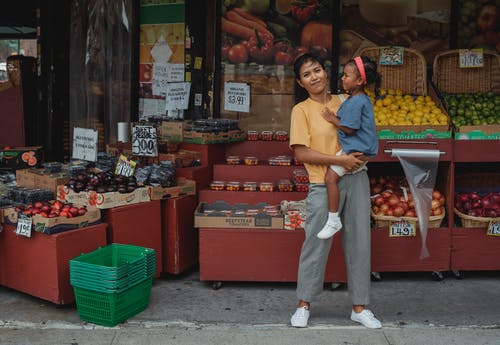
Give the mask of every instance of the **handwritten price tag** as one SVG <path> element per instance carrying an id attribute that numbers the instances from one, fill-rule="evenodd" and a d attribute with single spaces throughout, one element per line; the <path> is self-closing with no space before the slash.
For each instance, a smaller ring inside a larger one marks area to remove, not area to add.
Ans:
<path id="1" fill-rule="evenodd" d="M 135 161 L 129 160 L 123 155 L 120 155 L 115 168 L 115 174 L 118 175 L 127 176 L 125 177 L 133 176 L 134 174 L 137 163 Z"/>
<path id="2" fill-rule="evenodd" d="M 132 136 L 132 154 L 139 156 L 145 156 L 154 157 L 158 156 L 158 149 L 156 128 L 152 126 L 142 125 L 137 125 L 133 127 Z"/>
<path id="3" fill-rule="evenodd" d="M 487 235 L 492 236 L 500 236 L 500 219 L 496 219 L 491 221 L 490 220 L 487 230 Z"/>
<path id="4" fill-rule="evenodd" d="M 32 219 L 28 217 L 19 217 L 18 219 L 16 231 L 16 235 L 24 236 L 27 237 L 31 237 Z"/>
<path id="5" fill-rule="evenodd" d="M 470 68 L 483 67 L 483 50 L 479 48 L 477 49 L 469 49 L 471 50 L 463 49 L 459 50 L 459 67 L 462 68 Z"/>
<path id="6" fill-rule="evenodd" d="M 250 85 L 243 83 L 236 83 L 226 82 L 224 85 L 224 109 L 228 111 L 244 112 L 248 113 L 250 108 Z"/>
<path id="7" fill-rule="evenodd" d="M 399 220 L 401 221 L 390 222 L 389 229 L 389 237 L 412 237 L 416 236 L 416 222 L 404 220 Z"/>

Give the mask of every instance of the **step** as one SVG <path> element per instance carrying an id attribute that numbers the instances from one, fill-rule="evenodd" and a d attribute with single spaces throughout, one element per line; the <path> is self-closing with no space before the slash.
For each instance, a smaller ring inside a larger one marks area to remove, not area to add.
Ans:
<path id="1" fill-rule="evenodd" d="M 213 180 L 224 181 L 236 181 L 245 182 L 249 181 L 258 182 L 275 182 L 275 183 L 281 179 L 293 179 L 293 170 L 304 169 L 304 167 L 295 165 L 287 166 L 283 166 L 257 165 L 238 165 L 218 164 L 214 164 L 213 169 Z"/>
<path id="2" fill-rule="evenodd" d="M 293 152 L 289 146 L 289 141 L 245 141 L 233 143 L 226 144 L 226 157 L 234 155 L 239 156 L 254 156 L 261 160 L 266 160 L 273 156 L 282 155 L 293 156 Z"/>
<path id="3" fill-rule="evenodd" d="M 237 203 L 242 203 L 255 204 L 261 202 L 266 202 L 270 204 L 279 204 L 282 200 L 297 201 L 307 198 L 307 193 L 303 192 L 262 192 L 258 191 L 254 192 L 242 191 L 216 191 L 208 189 L 198 190 L 199 201 L 204 202 L 211 203 L 222 200 L 232 204 Z"/>

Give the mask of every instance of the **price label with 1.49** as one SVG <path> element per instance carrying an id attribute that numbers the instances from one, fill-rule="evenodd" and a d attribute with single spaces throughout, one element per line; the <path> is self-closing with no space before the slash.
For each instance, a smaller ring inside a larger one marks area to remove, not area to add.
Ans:
<path id="1" fill-rule="evenodd" d="M 416 222 L 412 222 L 405 220 L 399 220 L 401 221 L 390 222 L 389 229 L 389 237 L 412 237 L 416 236 Z"/>
<path id="2" fill-rule="evenodd" d="M 16 235 L 24 236 L 27 237 L 31 237 L 32 221 L 33 220 L 29 217 L 21 217 L 21 215 L 18 219 L 16 231 Z"/>
<path id="3" fill-rule="evenodd" d="M 492 236 L 500 236 L 500 219 L 496 219 L 489 222 L 487 230 L 487 235 Z"/>

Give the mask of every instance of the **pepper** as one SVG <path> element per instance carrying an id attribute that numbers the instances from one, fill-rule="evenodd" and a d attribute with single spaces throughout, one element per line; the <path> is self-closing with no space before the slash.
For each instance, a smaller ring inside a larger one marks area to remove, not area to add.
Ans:
<path id="1" fill-rule="evenodd" d="M 274 48 L 273 44 L 274 38 L 273 36 L 265 33 L 260 32 L 256 29 L 254 29 L 255 34 L 249 39 L 248 44 L 248 48 L 250 56 L 256 61 L 262 63 L 270 62 L 272 60 L 274 53 Z"/>
<path id="2" fill-rule="evenodd" d="M 292 2 L 291 8 L 291 12 L 293 16 L 297 19 L 297 21 L 301 23 L 305 23 L 311 19 L 317 8 L 319 1 L 317 0 L 301 0 Z"/>

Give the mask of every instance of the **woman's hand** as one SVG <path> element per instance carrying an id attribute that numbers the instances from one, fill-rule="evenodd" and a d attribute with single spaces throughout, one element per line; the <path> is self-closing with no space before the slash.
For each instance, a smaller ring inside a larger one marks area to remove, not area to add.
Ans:
<path id="1" fill-rule="evenodd" d="M 364 161 L 359 158 L 364 155 L 363 154 L 359 152 L 354 152 L 347 155 L 345 155 L 339 156 L 343 158 L 344 162 L 343 167 L 350 172 L 354 171 L 360 168 Z"/>
<path id="2" fill-rule="evenodd" d="M 325 120 L 333 124 L 338 126 L 338 119 L 336 116 L 336 114 L 326 107 L 324 107 L 321 114 Z"/>

